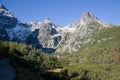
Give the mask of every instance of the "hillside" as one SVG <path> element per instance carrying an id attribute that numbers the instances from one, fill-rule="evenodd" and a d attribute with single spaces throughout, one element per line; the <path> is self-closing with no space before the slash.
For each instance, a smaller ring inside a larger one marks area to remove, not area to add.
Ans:
<path id="1" fill-rule="evenodd" d="M 119 38 L 120 32 L 120 26 L 115 26 L 113 27 L 112 27 L 100 30 L 100 31 L 95 34 L 94 35 L 92 40 L 88 43 L 83 46 L 76 52 L 71 54 L 69 53 L 63 53 L 64 57 L 64 59 L 68 61 L 69 63 L 70 64 L 63 69 L 67 71 L 67 75 L 70 80 L 118 80 L 120 79 L 119 74 L 120 76 L 120 68 L 119 70 L 120 64 L 120 36 Z"/>
<path id="2" fill-rule="evenodd" d="M 71 61 L 73 61 L 75 60 L 72 60 L 72 58 L 76 60 L 74 61 L 76 61 L 82 63 L 88 63 L 86 64 L 92 63 L 90 64 L 94 63 L 98 64 L 101 63 L 106 64 L 104 63 L 111 64 L 118 64 L 120 63 L 119 59 L 120 61 L 120 37 L 119 39 L 120 31 L 120 27 L 118 26 L 114 26 L 114 27 L 103 29 L 98 32 L 95 34 L 94 35 L 91 41 L 80 48 L 78 52 L 77 50 L 77 52 L 72 54 L 71 57 L 72 55 L 71 59 Z"/>
<path id="3" fill-rule="evenodd" d="M 66 65 L 68 64 L 62 61 L 64 60 L 61 60 L 61 61 L 57 59 L 57 58 L 52 55 L 46 54 L 41 51 L 37 49 L 31 47 L 33 46 L 29 45 L 26 45 L 23 43 L 20 44 L 15 42 L 8 42 L 0 41 L 0 66 L 1 64 L 0 69 L 0 73 L 4 75 L 2 76 L 0 76 L 0 80 L 37 80 L 35 79 L 40 80 L 57 80 L 55 79 L 60 80 L 64 78 L 65 77 L 57 75 L 56 73 L 50 72 L 48 70 L 59 68 L 61 68 Z M 7 72 L 11 73 L 12 74 L 8 74 Z"/>

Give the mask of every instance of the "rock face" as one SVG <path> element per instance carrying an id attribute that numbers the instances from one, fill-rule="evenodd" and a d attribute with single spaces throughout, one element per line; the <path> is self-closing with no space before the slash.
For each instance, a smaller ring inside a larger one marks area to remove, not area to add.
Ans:
<path id="1" fill-rule="evenodd" d="M 8 35 L 5 29 L 8 28 L 15 27 L 16 23 L 17 23 L 17 19 L 13 16 L 13 14 L 6 9 L 4 5 L 0 4 L 0 40 L 9 40 L 10 37 Z"/>
<path id="2" fill-rule="evenodd" d="M 64 27 L 60 27 L 60 26 L 54 23 L 48 18 L 41 22 L 39 21 L 34 21 L 23 23 L 22 23 L 15 18 L 13 14 L 9 11 L 1 4 L 0 5 L 0 40 L 4 40 L 20 42 L 24 42 L 24 43 L 32 45 L 32 46 L 40 49 L 45 52 L 50 53 L 52 53 L 57 49 L 58 52 L 61 51 L 65 52 L 63 51 L 71 52 L 69 53 L 75 52 L 82 46 L 87 43 L 91 40 L 93 35 L 97 32 L 104 28 L 111 26 L 110 24 L 99 21 L 97 17 L 96 17 L 91 13 L 88 12 L 84 13 L 82 17 L 76 21 Z"/>
<path id="3" fill-rule="evenodd" d="M 0 80 L 15 80 L 16 76 L 16 74 L 15 70 L 9 63 L 9 59 L 3 58 L 5 59 L 0 59 Z"/>
<path id="4" fill-rule="evenodd" d="M 78 20 L 74 22 L 67 26 L 72 27 L 85 26 L 91 22 L 91 21 L 96 20 L 97 20 L 97 16 L 96 18 L 92 13 L 86 12 L 84 13 L 83 13 L 82 17 Z"/>
<path id="5" fill-rule="evenodd" d="M 9 36 L 11 41 L 21 42 L 25 42 L 25 43 L 33 45 L 33 47 L 40 48 L 38 49 L 50 48 L 54 48 L 59 42 L 61 40 L 59 36 L 52 38 L 50 38 L 54 35 L 58 34 L 58 31 L 54 28 L 58 26 L 57 25 L 53 23 L 52 22 L 50 19 L 46 19 L 42 22 L 36 22 L 36 21 L 24 23 L 17 23 L 15 27 L 11 28 L 6 28 L 6 32 L 7 32 Z"/>
<path id="6" fill-rule="evenodd" d="M 59 37 L 53 38 L 51 38 L 53 35 L 58 34 L 58 31 L 54 28 L 58 26 L 57 25 L 53 23 L 52 22 L 51 20 L 47 18 L 48 19 L 46 19 L 42 22 L 29 22 L 26 24 L 31 25 L 31 30 L 33 31 L 37 29 L 40 30 L 38 32 L 39 34 L 37 36 L 38 40 L 42 45 L 44 48 L 54 48 L 59 42 L 60 38 Z"/>
<path id="7" fill-rule="evenodd" d="M 4 5 L 0 4 L 0 27 L 5 27 L 10 28 L 11 27 L 15 27 L 15 26 L 17 22 L 17 20 L 10 11 L 7 10 Z"/>

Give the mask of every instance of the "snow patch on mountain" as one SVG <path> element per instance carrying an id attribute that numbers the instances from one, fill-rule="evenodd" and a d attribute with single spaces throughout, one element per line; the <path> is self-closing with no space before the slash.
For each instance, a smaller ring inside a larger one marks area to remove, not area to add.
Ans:
<path id="1" fill-rule="evenodd" d="M 76 29 L 76 27 L 72 27 L 66 26 L 64 27 L 60 27 L 55 29 L 62 34 L 66 32 L 74 32 Z"/>
<path id="2" fill-rule="evenodd" d="M 7 10 L 3 4 L 0 4 L 0 15 L 5 16 L 14 17 L 14 16 L 11 12 Z"/>
<path id="3" fill-rule="evenodd" d="M 13 40 L 15 38 L 22 40 L 20 41 L 25 41 L 27 37 L 27 36 L 31 34 L 31 30 L 30 27 L 23 27 L 22 25 L 18 24 L 17 23 L 16 27 L 12 28 L 6 28 L 6 30 L 10 38 L 10 40 Z"/>

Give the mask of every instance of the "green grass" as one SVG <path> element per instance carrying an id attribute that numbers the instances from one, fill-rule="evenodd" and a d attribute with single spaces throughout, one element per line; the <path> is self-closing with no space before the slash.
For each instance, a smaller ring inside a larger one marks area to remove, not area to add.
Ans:
<path id="1" fill-rule="evenodd" d="M 67 76 L 69 79 L 70 80 L 120 80 L 120 65 L 112 65 L 108 64 L 110 65 L 106 64 L 96 64 L 98 65 L 94 64 L 90 65 L 86 64 L 74 64 L 74 65 L 67 67 L 64 69 L 66 72 Z"/>

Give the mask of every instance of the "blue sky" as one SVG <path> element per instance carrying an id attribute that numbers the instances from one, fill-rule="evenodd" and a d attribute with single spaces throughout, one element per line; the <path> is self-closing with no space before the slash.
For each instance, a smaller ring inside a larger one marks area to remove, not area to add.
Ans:
<path id="1" fill-rule="evenodd" d="M 52 21 L 58 24 L 63 26 L 69 24 L 74 21 L 80 18 L 84 12 L 90 12 L 97 16 L 101 21 L 109 22 L 115 24 L 120 24 L 120 0 L 0 0 L 0 3 L 4 4 L 8 10 L 9 10 L 14 13 L 15 17 L 17 17 L 20 21 L 24 22 L 29 21 L 35 21 L 33 20 L 39 21 L 43 21 L 44 19 L 49 17 Z"/>

